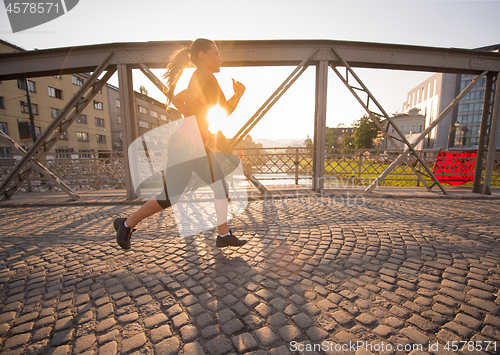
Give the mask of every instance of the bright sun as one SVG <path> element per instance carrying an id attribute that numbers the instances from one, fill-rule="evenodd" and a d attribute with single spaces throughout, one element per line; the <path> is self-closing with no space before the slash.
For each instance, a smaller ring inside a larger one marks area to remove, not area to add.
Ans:
<path id="1" fill-rule="evenodd" d="M 212 133 L 216 133 L 217 132 L 223 128 L 224 122 L 227 117 L 227 114 L 225 110 L 221 107 L 217 105 L 213 107 L 208 111 L 207 118 L 209 122 L 209 128 Z"/>

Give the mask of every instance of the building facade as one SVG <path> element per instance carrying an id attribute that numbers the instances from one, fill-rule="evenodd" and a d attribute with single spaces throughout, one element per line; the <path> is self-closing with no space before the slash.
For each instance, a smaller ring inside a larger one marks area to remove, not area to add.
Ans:
<path id="1" fill-rule="evenodd" d="M 425 115 L 419 113 L 420 109 L 416 108 L 411 108 L 408 113 L 401 113 L 394 115 L 391 119 L 398 128 L 405 136 L 410 143 L 424 130 L 426 119 Z M 387 150 L 397 150 L 381 131 L 374 143 L 376 148 Z M 388 131 L 389 135 L 398 139 L 401 138 L 392 125 Z M 395 140 L 399 147 L 403 148 L 403 144 L 401 141 Z M 381 123 L 385 126 L 388 122 L 384 121 Z M 421 148 L 422 144 L 418 146 Z"/>
<path id="2" fill-rule="evenodd" d="M 60 75 L 45 77 L 30 78 L 26 80 L 12 80 L 0 82 L 0 129 L 26 149 L 32 145 L 30 111 L 33 117 L 33 123 L 36 137 L 39 137 L 59 114 L 72 96 L 77 92 L 87 79 L 87 74 L 75 74 L 71 75 Z M 93 156 L 100 151 L 109 151 L 111 147 L 111 129 L 110 124 L 107 91 L 103 89 L 82 112 L 47 154 L 47 158 L 72 158 Z M 10 47 L 12 52 L 20 49 L 2 41 L 0 45 L 2 51 L 7 52 Z M 0 140 L 0 154 L 8 154 L 12 153 L 6 144 Z M 31 111 L 28 102 L 28 94 L 31 105 Z"/>
<path id="3" fill-rule="evenodd" d="M 90 75 L 84 74 L 71 74 L 32 78 L 25 80 L 12 80 L 0 82 L 0 129 L 27 150 L 33 144 L 31 133 L 30 110 L 33 117 L 33 125 L 36 138 L 40 137 L 49 125 L 60 113 L 68 101 L 83 85 Z M 61 158 L 82 158 L 97 157 L 99 152 L 119 151 L 123 150 L 123 125 L 118 88 L 107 84 L 77 118 L 46 155 L 48 159 Z M 138 92 L 134 92 L 137 127 L 137 134 L 141 135 L 161 125 L 180 118 L 180 113 L 174 109 L 166 110 L 165 104 Z M 25 50 L 0 39 L 0 53 L 4 53 Z M 13 153 L 6 143 L 0 140 L 0 158 L 8 158 Z M 28 92 L 31 105 L 31 111 L 28 102 L 26 88 Z"/>
<path id="4" fill-rule="evenodd" d="M 442 121 L 431 131 L 424 141 L 423 148 L 473 150 L 478 150 L 479 134 L 482 116 L 484 96 L 486 87 L 486 78 L 483 78 L 460 102 L 451 113 L 444 117 Z M 449 74 L 437 73 L 408 92 L 408 99 L 403 105 L 403 112 L 407 112 L 413 108 L 419 108 L 421 114 L 425 116 L 425 127 L 431 124 L 439 115 L 472 81 L 476 77 L 472 75 Z M 499 51 L 500 45 L 477 49 L 482 50 Z M 500 149 L 500 139 L 497 140 L 497 149 Z M 500 129 L 497 136 L 500 138 Z"/>
<path id="5" fill-rule="evenodd" d="M 177 110 L 173 109 L 166 110 L 165 104 L 158 101 L 146 95 L 134 91 L 134 101 L 136 121 L 136 131 L 139 136 L 164 124 L 181 118 L 181 114 Z M 119 89 L 111 85 L 106 85 L 109 102 L 109 114 L 112 134 L 112 149 L 116 151 L 123 151 L 123 121 L 121 117 L 120 108 L 121 104 L 119 98 Z"/>

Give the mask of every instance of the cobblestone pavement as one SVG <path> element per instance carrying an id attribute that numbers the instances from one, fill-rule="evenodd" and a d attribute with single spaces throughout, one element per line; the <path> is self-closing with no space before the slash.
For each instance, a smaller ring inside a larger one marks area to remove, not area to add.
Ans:
<path id="1" fill-rule="evenodd" d="M 179 237 L 171 212 L 166 211 L 148 219 L 133 236 L 132 250 L 125 252 L 115 245 L 112 221 L 117 216 L 127 216 L 139 206 L 96 206 L 0 208 L 0 353 L 5 354 L 227 354 L 278 355 L 295 353 L 314 354 L 496 354 L 500 348 L 500 200 L 365 199 L 342 204 L 325 197 L 318 200 L 252 201 L 247 211 L 232 222 L 234 233 L 250 240 L 243 248 L 216 249 L 213 229 L 186 239 Z M 345 346 L 359 340 L 359 348 Z M 466 346 L 451 341 L 470 341 Z"/>

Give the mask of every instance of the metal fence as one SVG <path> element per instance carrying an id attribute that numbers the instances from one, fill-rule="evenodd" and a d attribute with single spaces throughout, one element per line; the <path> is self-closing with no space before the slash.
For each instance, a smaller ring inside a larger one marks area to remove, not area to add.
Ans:
<path id="1" fill-rule="evenodd" d="M 265 184 L 306 185 L 312 183 L 313 160 L 312 149 L 302 148 L 277 148 L 245 149 L 234 150 L 234 154 L 239 156 L 245 169 L 254 175 Z M 57 176 L 75 190 L 121 189 L 125 187 L 123 156 L 122 152 L 101 152 L 94 155 L 82 155 L 44 160 L 40 162 L 46 166 Z M 379 174 L 383 172 L 398 155 L 396 152 L 376 150 L 344 149 L 331 149 L 326 152 L 325 167 L 325 187 L 345 187 L 350 185 L 363 186 L 369 185 Z M 418 152 L 429 167 L 442 177 L 455 177 L 466 175 L 472 178 L 469 163 L 475 163 L 475 158 L 462 158 L 455 160 L 447 173 L 438 169 L 444 162 L 435 159 L 440 150 L 427 150 Z M 419 181 L 409 164 L 415 164 L 416 159 L 410 157 L 408 162 L 403 162 L 379 185 L 408 186 L 419 186 Z M 58 189 L 37 172 L 33 172 L 30 177 L 23 185 L 20 191 L 47 191 Z M 0 184 L 6 178 L 21 157 L 13 155 L 0 155 Z M 496 152 L 496 159 L 493 172 L 492 185 L 500 185 L 500 152 Z M 422 172 L 423 168 L 417 164 L 416 170 Z"/>

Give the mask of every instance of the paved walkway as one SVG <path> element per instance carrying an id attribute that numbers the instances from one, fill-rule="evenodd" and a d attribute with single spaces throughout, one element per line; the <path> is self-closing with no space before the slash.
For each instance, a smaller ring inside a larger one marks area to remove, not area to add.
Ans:
<path id="1" fill-rule="evenodd" d="M 122 189 L 118 190 L 75 191 L 81 198 L 77 201 L 72 201 L 67 194 L 60 192 L 48 192 L 16 193 L 10 200 L 0 201 L 0 207 L 27 206 L 47 206 L 52 205 L 65 206 L 78 205 L 82 206 L 87 205 L 140 205 L 145 202 L 139 199 L 133 200 L 127 200 L 126 190 Z M 442 194 L 438 187 L 434 187 L 431 192 L 427 191 L 424 187 L 401 187 L 379 186 L 371 193 L 364 193 L 364 187 L 353 188 L 352 186 L 346 186 L 346 188 L 331 188 L 325 189 L 324 195 L 331 196 L 340 196 L 336 198 L 341 203 L 340 195 L 345 198 L 350 197 L 361 196 L 375 198 L 418 198 L 441 199 L 500 199 L 500 187 L 491 187 L 492 195 L 484 195 L 471 192 L 471 187 L 458 186 L 456 187 L 446 187 L 447 195 Z M 297 196 L 307 196 L 318 195 L 312 191 L 310 187 L 302 187 L 296 188 L 294 184 L 287 186 L 267 186 L 271 195 L 263 197 L 259 191 L 253 187 L 247 189 L 250 200 L 268 200 Z"/>
<path id="2" fill-rule="evenodd" d="M 500 201 L 496 198 L 473 199 L 465 190 L 448 199 L 393 196 L 388 192 L 348 200 L 347 191 L 309 199 L 303 198 L 253 199 L 245 212 L 231 222 L 235 234 L 250 241 L 242 248 L 216 249 L 213 230 L 188 238 L 180 237 L 169 209 L 143 222 L 133 237 L 132 250 L 125 252 L 115 245 L 112 224 L 114 217 L 132 214 L 139 206 L 123 204 L 123 195 L 116 191 L 115 200 L 103 199 L 110 192 L 84 193 L 89 203 L 70 204 L 65 197 L 16 196 L 0 207 L 0 354 L 250 354 L 254 355 L 309 354 L 498 354 L 500 350 Z"/>

